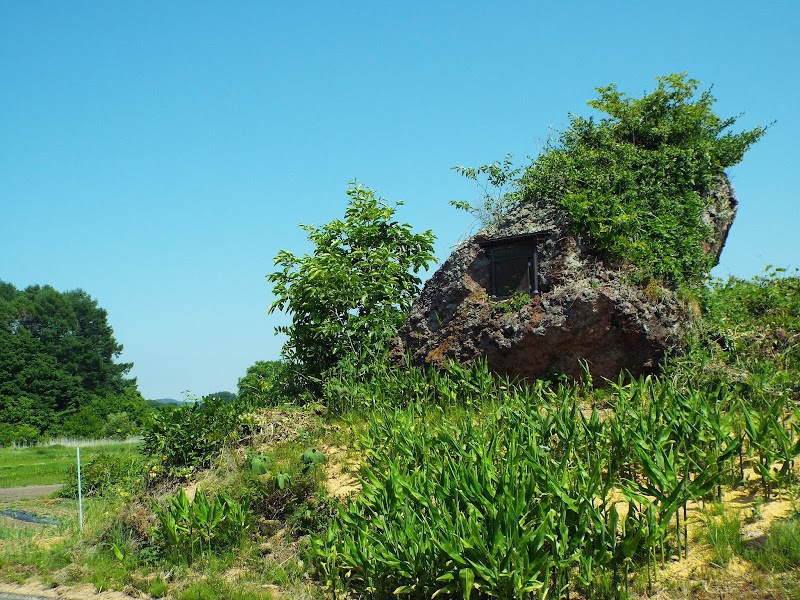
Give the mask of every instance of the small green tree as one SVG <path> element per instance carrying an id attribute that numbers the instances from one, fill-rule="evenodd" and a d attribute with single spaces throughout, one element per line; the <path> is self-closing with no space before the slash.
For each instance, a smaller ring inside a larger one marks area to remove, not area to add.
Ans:
<path id="1" fill-rule="evenodd" d="M 410 225 L 394 221 L 397 204 L 392 207 L 369 188 L 353 183 L 347 191 L 350 200 L 343 220 L 336 219 L 321 227 L 302 225 L 314 247 L 313 254 L 300 257 L 284 250 L 280 251 L 273 262 L 281 269 L 267 276 L 276 298 L 268 311 L 283 310 L 293 317 L 291 325 L 275 328 L 289 337 L 282 350 L 285 358 L 301 367 L 306 376 L 315 380 L 345 357 L 382 354 L 399 327 L 419 290 L 421 279 L 415 275 L 434 261 L 432 231 L 414 234 Z"/>
<path id="2" fill-rule="evenodd" d="M 284 361 L 277 360 L 273 361 L 258 361 L 249 367 L 243 377 L 239 379 L 237 385 L 239 402 L 248 407 L 255 407 L 274 406 L 293 402 L 293 397 L 299 390 L 292 388 L 292 375 L 290 365 Z"/>
<path id="3" fill-rule="evenodd" d="M 463 200 L 451 201 L 451 205 L 469 213 L 483 226 L 494 224 L 501 220 L 503 216 L 521 200 L 519 175 L 523 169 L 514 167 L 511 154 L 507 154 L 502 161 L 497 161 L 477 167 L 453 166 L 452 170 L 475 182 L 481 191 L 481 203 L 475 204 Z"/>

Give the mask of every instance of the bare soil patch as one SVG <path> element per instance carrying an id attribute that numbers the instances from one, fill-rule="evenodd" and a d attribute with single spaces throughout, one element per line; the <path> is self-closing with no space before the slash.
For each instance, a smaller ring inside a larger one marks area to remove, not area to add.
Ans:
<path id="1" fill-rule="evenodd" d="M 147 597 L 142 595 L 132 596 L 116 591 L 107 591 L 98 593 L 93 586 L 88 585 L 76 586 L 59 586 L 55 588 L 48 588 L 37 582 L 30 581 L 23 584 L 12 584 L 0 583 L 0 598 L 4 594 L 14 597 L 30 598 L 32 600 L 38 600 L 42 599 L 51 600 L 124 600 L 137 599 Z"/>
<path id="2" fill-rule="evenodd" d="M 53 484 L 51 485 L 40 485 L 19 487 L 5 488 L 0 489 L 0 502 L 13 502 L 21 500 L 48 497 L 61 488 L 63 484 Z"/>

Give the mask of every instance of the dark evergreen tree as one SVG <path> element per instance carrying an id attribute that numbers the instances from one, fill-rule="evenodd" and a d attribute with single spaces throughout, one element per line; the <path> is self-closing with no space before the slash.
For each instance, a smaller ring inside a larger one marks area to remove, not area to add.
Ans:
<path id="1" fill-rule="evenodd" d="M 79 290 L 62 293 L 49 286 L 31 286 L 21 291 L 8 283 L 0 282 L 0 427 L 0 443 L 13 441 L 16 430 L 28 433 L 32 427 L 41 435 L 48 433 L 72 433 L 90 436 L 103 436 L 109 415 L 123 412 L 134 425 L 139 424 L 147 408 L 136 388 L 135 380 L 125 378 L 132 365 L 128 363 L 116 363 L 123 348 L 115 339 L 105 311 L 86 292 Z M 74 425 L 63 431 L 64 422 Z M 117 417 L 115 423 L 126 420 Z"/>

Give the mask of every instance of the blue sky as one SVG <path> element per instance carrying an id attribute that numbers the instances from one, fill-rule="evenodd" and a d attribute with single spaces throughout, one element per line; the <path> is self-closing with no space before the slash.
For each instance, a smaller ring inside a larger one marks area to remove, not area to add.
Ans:
<path id="1" fill-rule="evenodd" d="M 287 318 L 265 312 L 272 299 L 265 277 L 278 250 L 308 251 L 300 223 L 322 224 L 344 213 L 347 183 L 357 179 L 390 200 L 405 200 L 398 216 L 419 230 L 433 229 L 440 262 L 470 227 L 470 218 L 449 206 L 450 199 L 476 199 L 476 189 L 449 169 L 454 165 L 479 165 L 513 153 L 520 162 L 537 154 L 548 136 L 567 126 L 569 113 L 588 114 L 595 87 L 613 82 L 634 97 L 654 87 L 654 76 L 683 71 L 713 88 L 719 115 L 741 115 L 736 130 L 777 122 L 730 174 L 742 205 L 716 275 L 751 277 L 768 264 L 798 267 L 800 217 L 794 201 L 800 127 L 800 43 L 797 33 L 800 4 L 793 1 L 553 2 L 149 2 L 26 2 L 0 2 L 0 278 L 21 288 L 35 283 L 88 291 L 107 312 L 145 397 L 179 397 L 185 389 L 196 395 L 231 389 L 253 361 L 278 358 L 282 341 L 272 330 Z"/>

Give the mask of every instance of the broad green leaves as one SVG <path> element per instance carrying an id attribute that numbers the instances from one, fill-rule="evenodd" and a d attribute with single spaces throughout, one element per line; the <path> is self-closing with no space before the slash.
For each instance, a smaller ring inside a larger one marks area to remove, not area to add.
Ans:
<path id="1" fill-rule="evenodd" d="M 276 330 L 289 336 L 282 352 L 287 359 L 301 365 L 306 375 L 314 380 L 348 356 L 355 359 L 380 356 L 402 322 L 422 282 L 416 274 L 427 267 L 434 259 L 432 252 L 433 234 L 429 231 L 419 234 L 412 233 L 410 225 L 394 221 L 395 208 L 376 196 L 371 189 L 354 183 L 347 193 L 350 198 L 343 220 L 337 219 L 321 227 L 303 226 L 314 249 L 312 255 L 298 256 L 282 249 L 274 260 L 279 270 L 267 276 L 276 299 L 268 310 L 283 310 L 292 317 L 292 324 Z"/>
<path id="2" fill-rule="evenodd" d="M 247 502 L 240 503 L 223 492 L 217 493 L 215 497 L 209 498 L 203 490 L 198 490 L 191 502 L 184 489 L 180 488 L 176 495 L 168 497 L 163 507 L 154 503 L 153 508 L 159 520 L 159 531 L 164 553 L 174 563 L 186 562 L 190 563 L 197 558 L 229 550 L 240 544 L 246 535 L 248 527 L 248 512 Z"/>
<path id="3" fill-rule="evenodd" d="M 560 597 L 570 588 L 591 597 L 603 580 L 613 579 L 614 589 L 621 595 L 628 567 L 645 564 L 651 581 L 659 549 L 662 563 L 669 547 L 684 555 L 689 545 L 686 503 L 718 495 L 717 486 L 739 480 L 734 460 L 745 441 L 777 480 L 800 451 L 798 417 L 784 402 L 773 414 L 750 418 L 745 440 L 735 427 L 737 407 L 724 385 L 683 389 L 670 380 L 647 377 L 611 384 L 603 402 L 605 415 L 585 409 L 587 398 L 597 400 L 595 393 L 576 385 L 538 383 L 532 387 L 486 377 L 485 365 L 468 368 L 455 364 L 446 372 L 415 370 L 381 374 L 371 386 L 361 382 L 347 390 L 348 397 L 368 396 L 373 415 L 357 446 L 365 458 L 361 473 L 362 491 L 340 514 L 326 536 L 314 538 L 313 547 L 330 587 L 349 590 L 364 598 L 492 598 L 525 599 Z M 757 442 L 761 422 L 785 423 L 768 450 L 765 441 Z"/>

